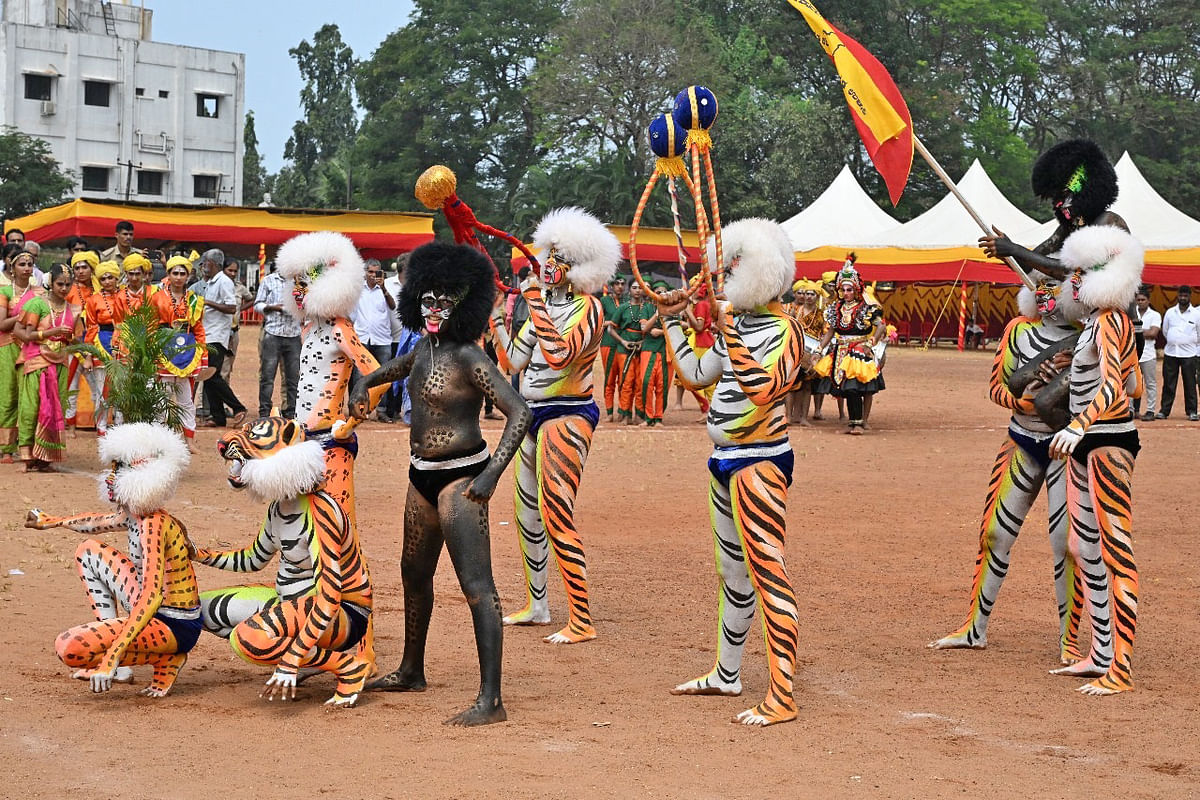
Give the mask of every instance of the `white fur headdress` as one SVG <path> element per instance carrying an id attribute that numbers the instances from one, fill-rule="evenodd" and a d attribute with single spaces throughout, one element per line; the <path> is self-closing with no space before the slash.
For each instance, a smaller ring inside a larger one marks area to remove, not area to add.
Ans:
<path id="1" fill-rule="evenodd" d="M 724 263 L 713 268 L 719 270 L 727 268 L 736 258 L 740 261 L 724 279 L 724 294 L 736 311 L 750 311 L 778 298 L 791 287 L 795 272 L 794 254 L 789 237 L 778 223 L 760 218 L 749 218 L 725 226 L 722 230 Z M 715 240 L 709 239 L 708 256 L 710 265 L 715 263 Z"/>
<path id="2" fill-rule="evenodd" d="M 539 224 L 533 236 L 533 244 L 545 258 L 552 247 L 559 252 L 563 261 L 571 266 L 566 277 L 578 292 L 589 294 L 599 291 L 614 274 L 621 258 L 621 244 L 598 218 L 578 207 L 565 207 L 550 211 Z"/>
<path id="3" fill-rule="evenodd" d="M 166 426 L 155 423 L 131 423 L 111 427 L 99 443 L 99 458 L 103 463 L 120 462 L 113 484 L 113 491 L 117 503 L 136 515 L 143 515 L 162 508 L 173 495 L 190 459 L 187 446 L 178 434 Z M 99 476 L 101 499 L 108 503 L 107 471 Z"/>
<path id="4" fill-rule="evenodd" d="M 1082 271 L 1080 278 L 1073 279 L 1077 288 L 1075 294 L 1080 304 L 1087 309 L 1128 309 L 1140 284 L 1144 262 L 1144 249 L 1140 242 L 1129 233 L 1116 226 L 1085 226 L 1072 233 L 1064 243 L 1061 255 L 1062 263 L 1071 271 Z"/>
<path id="5" fill-rule="evenodd" d="M 319 441 L 305 441 L 281 450 L 266 458 L 249 460 L 241 463 L 239 476 L 256 500 L 266 502 L 285 500 L 312 492 L 323 481 L 325 468 L 324 449 Z"/>
<path id="6" fill-rule="evenodd" d="M 299 310 L 290 291 L 285 293 L 283 306 L 297 319 L 325 319 L 350 316 L 364 288 L 365 270 L 364 262 L 350 239 L 342 234 L 330 231 L 318 231 L 295 236 L 284 243 L 278 251 L 276 261 L 279 275 L 288 280 L 319 271 L 310 279 L 303 311 Z"/>

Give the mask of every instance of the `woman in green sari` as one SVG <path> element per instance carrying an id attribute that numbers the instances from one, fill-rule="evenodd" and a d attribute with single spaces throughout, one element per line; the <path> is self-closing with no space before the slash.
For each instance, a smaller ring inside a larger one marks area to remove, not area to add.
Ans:
<path id="1" fill-rule="evenodd" d="M 13 334 L 23 306 L 30 300 L 42 294 L 43 290 L 32 281 L 34 258 L 31 254 L 22 250 L 12 251 L 12 245 L 5 248 L 6 276 L 11 282 L 0 287 L 0 463 L 13 463 L 13 457 L 17 450 L 18 389 L 19 379 L 17 366 L 20 361 L 20 345 Z"/>

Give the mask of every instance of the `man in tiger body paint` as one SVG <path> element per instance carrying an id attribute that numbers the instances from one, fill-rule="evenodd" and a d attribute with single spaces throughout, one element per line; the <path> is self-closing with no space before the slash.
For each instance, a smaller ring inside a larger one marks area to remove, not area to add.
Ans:
<path id="1" fill-rule="evenodd" d="M 576 207 L 552 210 L 540 223 L 532 239 L 544 257 L 539 279 L 547 297 L 536 284 L 524 291 L 531 318 L 511 339 L 502 325 L 502 308 L 493 313 L 493 337 L 501 365 L 512 372 L 523 368 L 520 390 L 535 418 L 517 456 L 515 513 L 525 565 L 528 602 L 525 608 L 504 618 L 505 624 L 538 625 L 551 622 L 546 589 L 550 540 L 562 576 L 568 600 L 568 625 L 543 639 L 550 643 L 576 643 L 596 638 L 591 616 L 584 553 L 574 518 L 574 505 L 599 411 L 593 399 L 593 365 L 603 330 L 603 307 L 593 295 L 613 273 L 621 257 L 620 243 L 597 218 Z"/>
<path id="2" fill-rule="evenodd" d="M 604 398 L 606 415 L 609 422 L 613 422 L 615 403 L 619 398 L 619 389 L 627 355 L 623 342 L 617 336 L 615 319 L 624 299 L 626 282 L 623 277 L 617 276 L 608 281 L 608 293 L 600 298 L 603 311 L 603 321 L 604 333 L 601 341 L 600 356 L 604 372 Z"/>
<path id="3" fill-rule="evenodd" d="M 709 462 L 709 504 L 721 587 L 716 665 L 709 673 L 674 687 L 672 695 L 740 695 L 742 653 L 757 603 L 762 610 L 771 685 L 763 702 L 735 716 L 734 721 L 757 727 L 795 720 L 798 711 L 793 696 L 793 676 L 797 651 L 797 606 L 784 561 L 787 490 L 792 481 L 794 457 L 788 438 L 785 397 L 798 386 L 804 375 L 803 333 L 796 321 L 784 312 L 779 298 L 789 287 L 795 269 L 790 241 L 778 224 L 762 219 L 746 219 L 724 228 L 724 292 L 735 317 L 718 312 L 716 345 L 697 359 L 678 316 L 687 303 L 677 292 L 664 297 L 659 304 L 669 342 L 668 352 L 684 384 L 696 388 L 717 384 L 706 424 L 715 448 Z"/>
<path id="4" fill-rule="evenodd" d="M 126 530 L 129 554 L 89 537 L 75 551 L 79 574 L 87 590 L 95 620 L 67 630 L 56 639 L 55 650 L 64 664 L 75 669 L 72 678 L 89 681 L 93 692 L 107 692 L 114 682 L 129 683 L 132 679 L 131 665 L 153 664 L 152 682 L 140 693 L 158 698 L 168 694 L 201 632 L 199 592 L 188 555 L 190 548 L 184 526 L 162 507 L 173 494 L 189 460 L 186 444 L 176 433 L 164 426 L 147 422 L 114 426 L 99 445 L 101 461 L 112 465 L 100 478 L 101 498 L 118 506 L 116 511 L 56 518 L 32 508 L 24 525 L 39 530 L 61 527 L 88 534 Z"/>
<path id="5" fill-rule="evenodd" d="M 990 400 L 1012 412 L 1007 437 L 995 459 L 980 527 L 979 546 L 967 619 L 958 630 L 927 645 L 932 649 L 986 648 L 988 622 L 1009 567 L 1011 550 L 1040 489 L 1045 485 L 1049 517 L 1048 522 L 1059 623 L 1060 660 L 1067 665 L 1081 658 L 1076 645 L 1081 599 L 1073 560 L 1067 557 L 1068 525 L 1066 464 L 1049 456 L 1049 445 L 1055 429 L 1040 418 L 1033 405 L 1036 392 L 1044 385 L 1035 381 L 1016 393 L 1008 385 L 1013 373 L 1035 361 L 1046 348 L 1075 336 L 1081 328 L 1076 321 L 1081 312 L 1059 281 L 1035 271 L 1036 293 L 1023 286 L 1017 297 L 1020 314 L 1008 324 L 998 343 L 990 378 Z"/>

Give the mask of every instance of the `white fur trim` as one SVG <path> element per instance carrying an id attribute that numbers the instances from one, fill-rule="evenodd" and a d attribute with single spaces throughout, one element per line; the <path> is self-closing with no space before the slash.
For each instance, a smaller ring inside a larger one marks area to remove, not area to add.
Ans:
<path id="1" fill-rule="evenodd" d="M 240 478 L 254 497 L 261 502 L 281 501 L 312 492 L 323 480 L 325 468 L 324 450 L 320 442 L 306 441 L 284 449 L 266 458 L 249 460 L 242 464 Z"/>
<path id="2" fill-rule="evenodd" d="M 733 223 L 723 228 L 722 237 L 724 263 L 717 269 L 724 269 L 736 258 L 741 258 L 738 264 L 724 279 L 724 294 L 736 311 L 750 311 L 777 299 L 791 287 L 795 272 L 794 254 L 789 237 L 779 223 L 759 218 L 750 218 Z M 715 239 L 709 239 L 708 256 L 710 265 L 715 262 Z"/>
<path id="3" fill-rule="evenodd" d="M 162 508 L 172 496 L 190 460 L 187 445 L 177 433 L 163 425 L 155 423 L 131 423 L 111 427 L 99 443 L 99 454 L 101 462 L 108 464 L 116 460 L 127 465 L 117 472 L 113 488 L 117 504 L 126 508 L 135 516 L 141 516 Z M 100 496 L 105 502 L 109 501 L 105 472 L 100 475 Z"/>
<path id="4" fill-rule="evenodd" d="M 1070 270 L 1085 270 L 1078 292 L 1078 301 L 1088 309 L 1128 309 L 1140 284 L 1144 262 L 1144 248 L 1134 236 L 1116 226 L 1085 226 L 1071 234 L 1064 243 L 1062 251 L 1062 263 Z"/>
<path id="5" fill-rule="evenodd" d="M 599 291 L 614 274 L 621 258 L 621 244 L 599 219 L 579 207 L 566 207 L 550 211 L 539 224 L 533 236 L 533 246 L 545 256 L 554 246 L 570 266 L 566 277 L 579 293 L 590 294 Z"/>
<path id="6" fill-rule="evenodd" d="M 318 279 L 310 283 L 302 312 L 296 306 L 289 287 L 284 297 L 284 307 L 297 319 L 329 319 L 337 317 L 348 317 L 355 307 L 364 288 L 365 265 L 352 241 L 342 234 L 330 231 L 317 231 L 292 237 L 279 248 L 276 260 L 279 274 L 288 281 L 305 274 L 316 265 L 325 264 L 324 270 Z"/>

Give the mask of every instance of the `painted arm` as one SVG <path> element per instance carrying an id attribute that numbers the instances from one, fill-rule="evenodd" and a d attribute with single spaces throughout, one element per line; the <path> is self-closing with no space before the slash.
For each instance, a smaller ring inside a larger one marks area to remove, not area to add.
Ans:
<path id="1" fill-rule="evenodd" d="M 506 417 L 505 428 L 488 465 L 471 483 L 466 490 L 466 498 L 484 504 L 490 499 L 503 472 L 520 447 L 533 421 L 532 414 L 526 403 L 485 354 L 477 348 L 471 348 L 470 376 L 472 381 Z"/>
<path id="2" fill-rule="evenodd" d="M 127 518 L 126 512 L 122 511 L 107 513 L 94 513 L 60 517 L 51 517 L 35 507 L 29 511 L 25 523 L 25 527 L 40 530 L 45 530 L 58 527 L 64 527 L 76 532 L 88 534 L 107 532 L 124 529 Z"/>
<path id="3" fill-rule="evenodd" d="M 782 340 L 773 346 L 779 349 L 779 357 L 769 366 L 765 366 L 756 360 L 744 343 L 733 322 L 732 316 L 727 318 L 723 333 L 735 378 L 748 399 L 759 407 L 769 405 L 795 389 L 804 374 L 801 365 L 803 353 L 803 337 L 796 322 L 791 317 L 779 316 L 782 326 Z"/>
<path id="4" fill-rule="evenodd" d="M 1014 341 L 1024 324 L 1029 324 L 1029 319 L 1025 317 L 1018 317 L 1009 322 L 997 346 L 989 382 L 989 397 L 992 402 L 1004 408 L 1023 414 L 1032 416 L 1036 413 L 1032 398 L 1017 397 L 1009 389 L 1007 381 L 1016 366 L 1016 353 L 1014 347 Z"/>
<path id="5" fill-rule="evenodd" d="M 370 375 L 379 369 L 379 364 L 367 348 L 362 344 L 349 321 L 343 318 L 339 318 L 335 320 L 333 328 L 335 341 L 339 348 L 363 375 Z M 390 384 L 382 383 L 370 385 L 368 390 L 369 404 L 368 410 L 374 408 L 386 393 Z"/>
<path id="6" fill-rule="evenodd" d="M 169 516 L 162 512 L 155 512 L 139 520 L 139 537 L 143 548 L 142 583 L 141 589 L 120 632 L 108 649 L 95 670 L 102 675 L 111 675 L 120 664 L 121 658 L 129 646 L 143 630 L 163 603 L 166 574 L 166 557 L 164 545 L 168 527 L 177 525 Z M 97 686 L 93 683 L 94 692 Z"/>
<path id="7" fill-rule="evenodd" d="M 491 319 L 493 342 L 501 368 L 510 374 L 514 374 L 528 365 L 532 357 L 533 348 L 538 344 L 533 331 L 532 319 L 527 319 L 515 337 L 511 337 L 503 323 L 503 315 L 494 313 Z"/>
<path id="8" fill-rule="evenodd" d="M 196 548 L 191 559 L 218 569 L 237 572 L 254 572 L 262 570 L 271 560 L 280 547 L 267 530 L 272 515 L 269 509 L 258 534 L 248 547 L 238 550 L 217 551 L 204 548 Z"/>
<path id="9" fill-rule="evenodd" d="M 587 297 L 584 315 L 577 317 L 573 314 L 565 330 L 560 333 L 545 307 L 539 291 L 535 288 L 525 290 L 524 296 L 529 308 L 530 318 L 538 343 L 549 366 L 556 370 L 565 369 L 585 351 L 600 332 L 603 316 L 601 305 L 594 297 Z"/>
<path id="10" fill-rule="evenodd" d="M 681 382 L 687 389 L 702 389 L 714 384 L 719 380 L 722 372 L 722 359 L 715 347 L 708 350 L 701 357 L 697 357 L 687 338 L 686 334 L 681 323 L 677 320 L 668 319 L 665 323 L 665 334 L 669 345 L 666 349 L 667 354 L 672 363 Z"/>
<path id="11" fill-rule="evenodd" d="M 357 384 L 349 402 L 350 414 L 360 420 L 366 419 L 376 402 L 374 391 L 376 387 L 383 387 L 384 392 L 393 382 L 407 378 L 411 371 L 416 355 L 416 349 L 395 357 L 368 374 Z"/>

